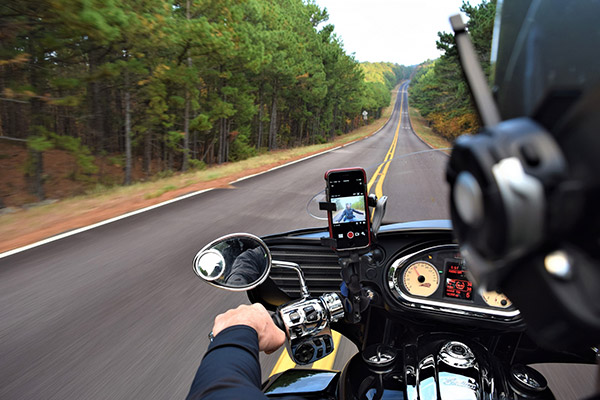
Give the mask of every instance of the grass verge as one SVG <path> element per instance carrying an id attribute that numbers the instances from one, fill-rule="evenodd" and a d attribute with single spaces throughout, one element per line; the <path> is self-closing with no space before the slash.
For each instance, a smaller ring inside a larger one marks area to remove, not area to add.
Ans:
<path id="1" fill-rule="evenodd" d="M 159 197 L 165 193 L 171 191 L 175 190 L 178 188 L 176 186 L 172 185 L 167 185 L 152 193 L 148 193 L 143 197 L 146 199 L 150 199 L 154 198 Z"/>
<path id="2" fill-rule="evenodd" d="M 382 117 L 345 135 L 339 136 L 332 142 L 284 150 L 275 151 L 238 162 L 225 164 L 198 171 L 192 171 L 146 182 L 140 182 L 127 186 L 106 187 L 99 185 L 85 195 L 70 198 L 51 204 L 32 208 L 0 216 L 0 253 L 16 248 L 56 235 L 63 232 L 92 224 L 171 199 L 188 193 L 217 187 L 228 188 L 230 182 L 239 178 L 262 172 L 277 166 L 367 137 L 379 130 L 387 121 L 391 115 L 398 91 L 399 85 L 392 92 L 392 103 L 382 111 Z"/>
<path id="3" fill-rule="evenodd" d="M 431 147 L 435 149 L 444 149 L 452 147 L 452 143 L 443 137 L 433 131 L 433 129 L 429 127 L 425 119 L 421 115 L 417 109 L 409 106 L 409 115 L 411 120 L 411 124 L 416 134 Z M 443 150 L 449 154 L 451 150 Z"/>

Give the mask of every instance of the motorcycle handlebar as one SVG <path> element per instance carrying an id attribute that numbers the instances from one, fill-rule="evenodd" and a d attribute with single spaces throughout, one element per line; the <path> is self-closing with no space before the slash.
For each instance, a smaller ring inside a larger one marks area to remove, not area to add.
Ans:
<path id="1" fill-rule="evenodd" d="M 277 311 L 271 315 L 271 317 L 274 323 L 278 328 L 284 332 L 286 332 L 286 328 L 284 322 L 281 317 L 278 311 Z"/>

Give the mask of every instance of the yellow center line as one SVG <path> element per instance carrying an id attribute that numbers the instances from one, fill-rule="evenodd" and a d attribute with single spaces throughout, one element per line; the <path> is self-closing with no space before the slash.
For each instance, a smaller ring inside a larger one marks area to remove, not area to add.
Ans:
<path id="1" fill-rule="evenodd" d="M 378 179 L 375 191 L 377 198 L 381 198 L 383 195 L 383 184 L 387 174 L 390 165 L 392 160 L 393 160 L 397 145 L 399 136 L 399 131 L 401 126 L 402 120 L 403 103 L 404 97 L 402 90 L 401 92 L 401 96 L 400 115 L 398 124 L 395 133 L 394 138 L 386 155 L 382 164 L 381 163 L 376 172 L 369 183 L 368 188 L 369 191 L 375 181 L 378 177 Z M 383 169 L 380 174 L 381 167 L 383 167 Z"/>
<path id="2" fill-rule="evenodd" d="M 394 155 L 399 133 L 400 125 L 401 127 L 402 118 L 403 100 L 404 98 L 403 93 L 401 88 L 400 90 L 401 101 L 400 112 L 399 123 L 398 123 L 394 138 L 391 145 L 387 152 L 383 162 L 379 165 L 375 172 L 372 176 L 368 183 L 367 187 L 369 194 L 373 185 L 377 180 L 378 176 L 379 178 L 382 167 L 387 164 L 385 163 L 392 160 Z M 377 197 L 380 199 L 382 192 L 378 194 L 376 193 Z M 384 170 L 384 177 L 386 172 L 387 174 L 387 169 Z M 382 182 L 381 186 L 384 181 L 380 180 Z"/>
<path id="3" fill-rule="evenodd" d="M 367 190 L 368 188 L 367 192 L 369 193 L 373 184 L 378 176 L 381 169 L 383 165 L 383 163 L 381 163 L 373 175 L 368 183 Z"/>

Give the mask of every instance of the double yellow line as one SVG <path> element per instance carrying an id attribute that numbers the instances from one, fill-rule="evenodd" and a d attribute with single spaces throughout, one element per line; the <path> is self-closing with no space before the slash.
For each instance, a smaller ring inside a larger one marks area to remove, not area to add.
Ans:
<path id="1" fill-rule="evenodd" d="M 373 184 L 377 182 L 375 193 L 378 198 L 381 198 L 383 194 L 383 183 L 387 174 L 390 165 L 395 153 L 398 140 L 399 132 L 402 120 L 402 116 L 404 95 L 401 86 L 400 90 L 401 100 L 399 120 L 393 140 L 383 162 L 380 164 L 368 183 L 368 192 L 370 193 Z M 312 364 L 313 369 L 331 370 L 333 366 L 341 338 L 341 336 L 337 331 L 332 331 L 334 346 L 334 351 L 326 357 Z M 286 349 L 284 349 L 272 371 L 271 376 L 295 367 L 296 365 L 292 360 Z"/>
<path id="2" fill-rule="evenodd" d="M 399 119 L 393 140 L 383 161 L 378 167 L 368 183 L 367 187 L 369 194 L 374 183 L 377 182 L 375 189 L 376 198 L 381 198 L 383 194 L 383 184 L 387 174 L 390 165 L 395 153 L 399 135 L 402 119 L 403 106 L 404 94 L 401 86 L 400 91 L 401 101 Z"/>

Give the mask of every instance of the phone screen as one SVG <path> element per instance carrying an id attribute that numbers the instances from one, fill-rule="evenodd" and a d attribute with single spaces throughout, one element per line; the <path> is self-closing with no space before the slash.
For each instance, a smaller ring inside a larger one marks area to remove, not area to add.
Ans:
<path id="1" fill-rule="evenodd" d="M 344 249 L 363 248 L 369 246 L 370 242 L 370 224 L 367 204 L 366 199 L 366 175 L 363 169 L 353 169 L 351 170 L 335 170 L 327 172 L 328 194 L 328 201 L 335 203 L 335 211 L 329 211 L 329 220 L 331 237 L 337 241 L 337 249 Z"/>

